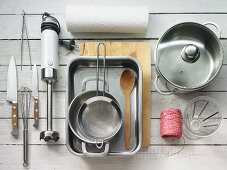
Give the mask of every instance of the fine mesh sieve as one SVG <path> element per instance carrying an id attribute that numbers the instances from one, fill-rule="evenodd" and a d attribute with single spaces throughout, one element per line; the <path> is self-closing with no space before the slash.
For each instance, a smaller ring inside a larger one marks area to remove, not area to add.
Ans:
<path id="1" fill-rule="evenodd" d="M 79 126 L 84 136 L 90 138 L 94 139 L 99 143 L 103 144 L 102 143 L 107 140 L 114 136 L 119 130 L 122 124 L 122 120 L 121 111 L 119 105 L 113 99 L 106 96 L 105 87 L 105 74 L 106 70 L 105 61 L 106 57 L 105 50 L 106 52 L 105 45 L 106 44 L 100 43 L 97 47 L 97 60 L 96 81 L 97 81 L 96 86 L 96 96 L 94 96 L 85 101 L 82 105 L 79 110 L 78 118 Z M 104 45 L 103 67 L 103 88 L 102 93 L 99 89 L 99 51 L 100 45 Z"/>
<path id="2" fill-rule="evenodd" d="M 103 140 L 110 137 L 114 132 L 118 131 L 119 127 L 121 124 L 121 119 L 119 115 L 119 110 L 116 108 L 118 107 L 113 101 L 113 104 L 111 100 L 101 99 L 98 97 L 93 97 L 93 98 L 86 101 L 86 105 L 84 105 L 85 107 L 81 109 L 83 113 L 79 114 L 80 126 L 85 133 L 89 136 L 98 140 Z"/>

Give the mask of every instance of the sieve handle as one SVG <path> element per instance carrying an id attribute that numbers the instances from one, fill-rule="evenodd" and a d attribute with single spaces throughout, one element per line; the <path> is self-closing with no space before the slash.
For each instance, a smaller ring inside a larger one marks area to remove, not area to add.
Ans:
<path id="1" fill-rule="evenodd" d="M 84 142 L 82 142 L 82 151 L 85 156 L 90 157 L 105 157 L 109 152 L 109 143 L 107 143 L 105 144 L 105 148 L 103 152 L 97 153 L 92 153 L 87 151 L 86 147 L 86 143 Z"/>
<path id="2" fill-rule="evenodd" d="M 82 91 L 86 91 L 87 83 L 90 81 L 97 81 L 97 77 L 96 76 L 92 76 L 92 77 L 85 78 L 82 82 Z M 107 81 L 105 81 L 106 91 L 110 92 L 109 91 L 109 85 Z M 101 81 L 103 81 L 105 80 L 101 77 L 99 77 L 100 82 Z"/>
<path id="3" fill-rule="evenodd" d="M 103 62 L 103 71 L 104 69 L 103 73 L 104 71 L 103 80 L 104 78 L 103 85 L 103 96 L 105 96 L 105 84 L 106 80 L 105 82 L 106 67 L 106 45 L 103 43 L 99 43 L 97 47 L 97 67 L 96 71 L 97 83 L 96 81 L 97 89 L 97 95 L 98 97 L 99 87 L 99 58 L 100 54 L 99 49 L 100 49 L 100 45 L 103 45 L 104 49 Z"/>

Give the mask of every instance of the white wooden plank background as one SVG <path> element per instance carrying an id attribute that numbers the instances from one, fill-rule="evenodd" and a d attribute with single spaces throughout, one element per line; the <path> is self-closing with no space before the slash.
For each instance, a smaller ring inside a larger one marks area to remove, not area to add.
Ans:
<path id="1" fill-rule="evenodd" d="M 199 0 L 194 1 L 188 0 L 176 0 L 172 1 L 166 0 L 133 0 L 129 1 L 127 0 L 123 1 L 117 0 L 118 1 L 108 0 L 85 0 L 87 1 L 81 0 L 66 0 L 62 1 L 58 0 L 48 0 L 50 1 L 43 0 L 35 1 L 23 0 L 17 1 L 19 0 L 12 0 L 8 1 L 4 1 L 2 4 L 1 2 L 0 13 L 5 14 L 16 14 L 21 13 L 21 11 L 25 9 L 28 13 L 34 14 L 41 13 L 48 11 L 52 13 L 64 13 L 64 9 L 67 4 L 79 4 L 88 5 L 92 4 L 101 5 L 124 5 L 122 6 L 135 5 L 135 6 L 144 5 L 149 6 L 150 10 L 150 13 L 226 13 L 226 8 L 227 2 L 224 0 L 215 1 L 211 0 L 205 0 L 207 1 Z"/>
<path id="2" fill-rule="evenodd" d="M 227 156 L 227 116 L 226 112 L 227 108 L 227 62 L 226 58 L 227 44 L 227 1 L 223 0 L 216 1 L 210 0 L 199 0 L 195 1 L 187 0 L 127 0 L 123 1 L 119 0 L 63 0 L 6 0 L 8 1 L 0 0 L 0 170 L 13 169 L 24 169 L 22 165 L 23 148 L 22 145 L 22 125 L 21 114 L 19 114 L 20 120 L 20 135 L 18 139 L 15 139 L 9 134 L 11 129 L 11 109 L 10 104 L 6 102 L 6 84 L 7 70 L 10 56 L 14 55 L 16 59 L 18 73 L 19 85 L 26 84 L 31 85 L 31 77 L 32 73 L 29 67 L 28 51 L 25 51 L 23 71 L 20 70 L 20 39 L 22 18 L 21 13 L 25 9 L 32 56 L 32 64 L 37 64 L 40 73 L 40 32 L 41 14 L 44 12 L 49 12 L 59 19 L 62 27 L 60 39 L 76 39 L 77 42 L 85 40 L 141 40 L 150 42 L 152 51 L 154 51 L 157 40 L 167 28 L 180 22 L 191 21 L 202 23 L 208 21 L 212 21 L 216 23 L 220 26 L 222 32 L 221 41 L 223 45 L 225 53 L 225 59 L 223 67 L 220 73 L 214 81 L 206 88 L 195 94 L 183 95 L 161 96 L 152 87 L 152 113 L 150 117 L 152 122 L 151 129 L 151 142 L 150 147 L 146 150 L 142 150 L 132 158 L 81 158 L 73 156 L 67 149 L 65 145 L 65 77 L 67 62 L 72 58 L 79 55 L 77 49 L 70 53 L 61 46 L 59 50 L 59 80 L 54 89 L 54 120 L 53 125 L 56 130 L 60 132 L 61 138 L 57 143 L 52 143 L 48 145 L 44 142 L 39 140 L 39 132 L 45 129 L 46 123 L 46 92 L 46 88 L 44 83 L 40 81 L 39 87 L 40 103 L 40 128 L 37 130 L 32 127 L 33 121 L 33 115 L 30 115 L 29 122 L 29 139 L 30 169 L 44 170 L 57 169 L 103 170 L 108 169 L 112 170 L 143 169 L 167 169 L 171 170 L 176 169 L 204 169 L 209 170 L 218 169 L 223 170 L 227 168 L 226 160 Z M 65 26 L 64 11 L 65 6 L 70 3 L 90 5 L 90 4 L 115 5 L 145 5 L 149 6 L 149 30 L 145 35 L 139 34 L 136 35 L 132 34 L 74 34 L 68 33 Z M 219 130 L 211 137 L 195 140 L 185 139 L 185 145 L 183 140 L 179 141 L 166 141 L 160 138 L 159 131 L 159 115 L 162 110 L 167 107 L 177 107 L 183 110 L 189 100 L 200 95 L 206 95 L 214 98 L 218 101 L 223 112 L 224 120 Z M 152 82 L 155 75 L 155 70 L 152 54 Z M 179 150 L 184 146 L 182 152 L 172 156 L 171 155 Z M 26 42 L 24 46 L 26 50 Z"/>

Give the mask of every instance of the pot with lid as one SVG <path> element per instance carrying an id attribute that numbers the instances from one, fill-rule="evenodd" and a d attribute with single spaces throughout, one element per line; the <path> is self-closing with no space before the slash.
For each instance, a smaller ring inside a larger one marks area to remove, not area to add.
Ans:
<path id="1" fill-rule="evenodd" d="M 190 22 L 184 22 L 176 25 L 167 30 L 159 40 L 156 47 L 154 57 L 155 55 L 155 64 L 157 75 L 154 84 L 157 91 L 161 94 L 165 95 L 169 95 L 175 93 L 184 93 L 196 91 L 201 89 L 208 85 L 216 76 L 219 72 L 221 68 L 223 61 L 223 49 L 220 40 L 220 30 L 217 24 L 210 22 L 208 22 L 202 25 L 202 24 Z M 161 91 L 158 87 L 158 80 L 165 85 L 170 92 L 165 92 Z M 217 35 L 211 30 L 206 25 L 212 25 L 216 27 L 218 32 Z"/>

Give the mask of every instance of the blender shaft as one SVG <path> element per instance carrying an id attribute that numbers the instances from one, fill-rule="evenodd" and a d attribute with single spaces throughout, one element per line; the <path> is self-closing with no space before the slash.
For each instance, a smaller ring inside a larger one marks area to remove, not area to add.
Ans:
<path id="1" fill-rule="evenodd" d="M 52 130 L 52 106 L 53 102 L 52 101 L 53 97 L 51 96 L 53 96 L 52 89 L 53 83 L 51 82 L 47 82 L 47 130 Z"/>

